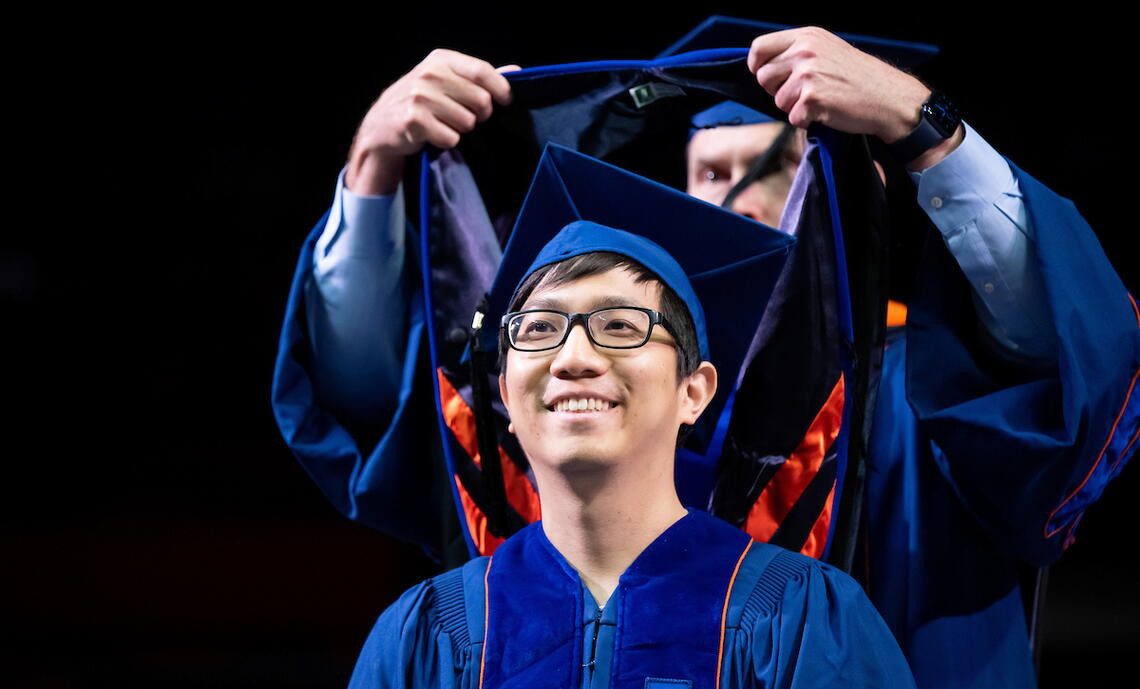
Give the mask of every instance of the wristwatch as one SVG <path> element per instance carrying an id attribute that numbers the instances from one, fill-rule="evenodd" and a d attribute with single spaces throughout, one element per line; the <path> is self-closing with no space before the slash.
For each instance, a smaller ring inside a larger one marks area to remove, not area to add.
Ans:
<path id="1" fill-rule="evenodd" d="M 893 154 L 901 163 L 908 163 L 953 135 L 961 121 L 961 115 L 957 107 L 945 93 L 934 91 L 920 109 L 920 119 L 918 124 L 908 135 L 888 145 Z"/>

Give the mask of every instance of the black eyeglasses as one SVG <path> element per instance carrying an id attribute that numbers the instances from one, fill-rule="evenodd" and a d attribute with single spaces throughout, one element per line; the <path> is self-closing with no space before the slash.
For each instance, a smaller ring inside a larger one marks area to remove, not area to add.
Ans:
<path id="1" fill-rule="evenodd" d="M 516 350 L 530 352 L 549 350 L 559 347 L 565 342 L 574 324 L 581 321 L 591 342 L 600 347 L 619 349 L 630 349 L 643 346 L 649 341 L 654 325 L 659 324 L 676 339 L 675 331 L 660 312 L 651 309 L 629 306 L 601 308 L 587 313 L 572 314 L 549 310 L 529 310 L 509 313 L 503 316 L 500 326 L 505 330 L 510 346 Z"/>

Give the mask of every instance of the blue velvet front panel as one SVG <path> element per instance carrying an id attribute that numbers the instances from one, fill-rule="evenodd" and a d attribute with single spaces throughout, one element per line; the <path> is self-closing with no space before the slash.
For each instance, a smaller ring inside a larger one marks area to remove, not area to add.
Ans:
<path id="1" fill-rule="evenodd" d="M 746 534 L 702 512 L 691 511 L 648 546 L 622 576 L 610 604 L 618 605 L 614 649 L 598 649 L 598 655 L 613 653 L 611 689 L 643 689 L 647 678 L 689 680 L 694 688 L 715 689 L 723 609 L 733 571 L 750 540 Z M 500 546 L 492 560 L 487 579 L 488 616 L 483 674 L 485 689 L 509 687 L 560 688 L 580 686 L 584 638 L 579 618 L 583 603 L 581 582 L 576 572 L 545 538 L 540 521 L 524 529 Z"/>

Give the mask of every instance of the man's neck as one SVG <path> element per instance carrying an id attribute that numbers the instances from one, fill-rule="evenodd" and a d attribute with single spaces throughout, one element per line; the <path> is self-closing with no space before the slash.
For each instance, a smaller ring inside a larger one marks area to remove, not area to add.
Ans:
<path id="1" fill-rule="evenodd" d="M 604 606 L 617 585 L 621 575 L 646 547 L 686 513 L 677 495 L 670 462 L 654 475 L 622 476 L 607 471 L 599 475 L 554 476 L 540 483 L 544 532 L 552 544 L 577 571 L 599 606 Z"/>

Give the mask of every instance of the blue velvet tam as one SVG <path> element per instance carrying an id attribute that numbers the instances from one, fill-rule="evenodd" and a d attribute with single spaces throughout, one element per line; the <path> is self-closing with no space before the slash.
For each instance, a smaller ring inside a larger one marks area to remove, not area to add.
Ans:
<path id="1" fill-rule="evenodd" d="M 694 114 L 690 121 L 689 139 L 699 130 L 727 126 L 733 126 L 779 122 L 775 118 L 749 107 L 734 101 L 727 100 Z"/>
<path id="2" fill-rule="evenodd" d="M 537 269 L 581 254 L 603 251 L 625 255 L 649 269 L 676 293 L 687 308 L 695 326 L 702 359 L 713 362 L 724 380 L 735 380 L 795 239 L 788 235 L 654 181 L 555 144 L 546 146 L 490 290 L 480 346 L 484 352 L 498 349 L 497 327 L 522 282 Z M 703 417 L 715 420 L 724 401 L 720 394 Z"/>

